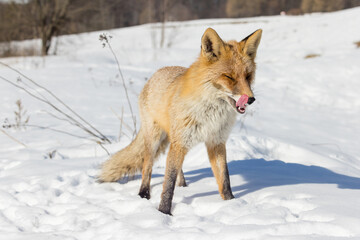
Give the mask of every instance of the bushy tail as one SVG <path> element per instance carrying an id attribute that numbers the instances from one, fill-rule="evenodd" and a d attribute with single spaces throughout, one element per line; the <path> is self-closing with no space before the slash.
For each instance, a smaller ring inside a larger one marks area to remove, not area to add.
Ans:
<path id="1" fill-rule="evenodd" d="M 126 176 L 133 175 L 137 172 L 141 170 L 143 165 L 145 150 L 144 141 L 144 137 L 142 132 L 140 128 L 139 133 L 133 141 L 128 146 L 111 156 L 110 159 L 105 162 L 102 167 L 101 173 L 98 179 L 102 182 L 113 182 L 118 180 Z"/>

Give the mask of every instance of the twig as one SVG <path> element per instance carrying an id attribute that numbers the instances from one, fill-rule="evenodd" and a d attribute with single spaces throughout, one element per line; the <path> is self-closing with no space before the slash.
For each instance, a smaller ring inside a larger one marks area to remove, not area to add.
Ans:
<path id="1" fill-rule="evenodd" d="M 110 154 L 108 150 L 101 144 L 103 143 L 98 142 L 98 143 L 103 150 L 108 154 L 109 157 L 110 155 Z"/>
<path id="2" fill-rule="evenodd" d="M 64 112 L 52 103 L 45 98 L 45 100 L 40 97 L 36 96 L 35 94 L 31 92 L 27 89 L 1 76 L 0 75 L 0 79 L 1 79 L 18 88 L 24 91 L 28 94 L 36 99 L 49 105 L 57 111 L 63 115 L 68 119 L 68 122 L 73 122 L 71 123 L 77 126 L 89 134 L 101 140 L 106 142 L 111 143 L 111 142 L 107 137 L 102 134 L 100 134 L 100 136 L 96 134 L 87 128 L 81 123 L 68 114 Z M 36 89 L 35 92 L 37 92 Z M 41 93 L 40 96 L 42 96 Z M 1 61 L 0 63 L 1 65 Z"/>
<path id="3" fill-rule="evenodd" d="M 122 129 L 123 121 L 123 117 L 124 109 L 122 106 L 121 118 L 120 123 L 119 136 L 118 141 L 120 141 L 121 137 Z"/>
<path id="4" fill-rule="evenodd" d="M 44 111 L 44 112 L 57 119 L 63 121 L 70 123 L 70 124 L 80 128 L 90 134 L 93 135 L 92 133 L 88 132 L 90 130 L 86 129 L 86 127 L 77 122 L 73 122 L 66 118 L 62 118 L 57 116 L 56 115 L 49 112 L 45 110 Z M 99 138 L 99 136 L 96 137 Z"/>
<path id="5" fill-rule="evenodd" d="M 77 135 L 64 131 L 56 129 L 49 127 L 45 127 L 36 125 L 32 125 L 26 124 L 26 126 L 31 127 L 42 129 L 45 129 L 60 133 L 65 134 L 70 136 L 79 138 L 89 140 L 89 138 Z M 109 155 L 110 155 L 109 151 L 105 148 L 101 142 L 96 140 L 90 139 L 91 140 L 95 142 L 100 145 L 101 148 Z M 3 130 L 0 129 L 2 132 Z"/>
<path id="6" fill-rule="evenodd" d="M 123 86 L 125 91 L 126 96 L 129 107 L 133 121 L 134 125 L 133 136 L 133 140 L 136 134 L 136 118 L 133 112 L 132 106 L 130 100 L 125 82 L 120 66 L 120 64 L 116 55 L 112 47 L 106 34 L 102 34 L 101 36 L 100 34 L 100 41 L 104 40 L 108 45 L 111 52 L 117 64 L 118 70 L 121 77 Z"/>
<path id="7" fill-rule="evenodd" d="M 36 128 L 49 130 L 60 133 L 68 135 L 74 137 L 78 138 L 85 139 L 89 140 L 90 139 L 88 138 L 83 136 L 77 135 L 61 130 L 56 129 L 49 127 L 39 126 L 37 125 L 27 124 L 24 126 Z M 98 141 L 91 139 L 90 140 L 93 141 L 98 142 Z"/>
<path id="8" fill-rule="evenodd" d="M 133 131 L 133 129 L 127 124 L 123 121 L 123 107 L 122 109 L 122 113 L 121 117 L 113 110 L 114 109 L 110 107 L 110 109 L 114 114 L 120 121 L 121 125 L 121 129 L 123 124 L 129 131 Z M 124 135 L 131 139 L 128 135 L 123 132 L 122 132 Z"/>
<path id="9" fill-rule="evenodd" d="M 28 148 L 25 144 L 21 142 L 7 133 L 2 129 L 0 129 L 1 132 L 14 141 L 27 148 Z"/>
<path id="10" fill-rule="evenodd" d="M 54 108 L 54 109 L 64 115 L 68 118 L 74 121 L 74 124 L 90 134 L 98 138 L 103 139 L 87 129 L 80 123 L 79 123 L 69 115 L 60 110 L 60 109 L 50 102 L 43 99 L 35 95 L 29 91 L 25 88 L 19 85 L 14 83 L 7 79 L 1 76 L 0 75 L 0 79 L 2 79 L 5 81 L 18 88 L 21 89 L 27 93 L 31 96 L 38 100 L 47 104 Z"/>
<path id="11" fill-rule="evenodd" d="M 111 143 L 111 141 L 104 135 L 98 130 L 83 118 L 54 94 L 51 91 L 35 82 L 35 81 L 31 79 L 22 73 L 18 70 L 4 63 L 0 62 L 0 64 L 14 71 L 22 76 L 38 87 L 45 91 L 53 97 L 66 108 L 77 117 L 101 136 L 100 139 L 106 142 Z M 37 97 L 37 99 L 49 104 L 50 102 Z M 22 89 L 29 93 L 29 91 L 26 91 L 25 88 Z M 91 134 L 94 135 L 99 138 L 96 134 Z M 68 114 L 67 117 L 70 117 Z M 61 112 L 63 111 L 57 110 Z M 38 92 L 37 90 L 34 91 Z M 30 95 L 34 96 L 33 94 Z M 2 78 L 2 79 L 6 80 L 3 78 Z M 71 118 L 74 120 L 72 117 Z"/>

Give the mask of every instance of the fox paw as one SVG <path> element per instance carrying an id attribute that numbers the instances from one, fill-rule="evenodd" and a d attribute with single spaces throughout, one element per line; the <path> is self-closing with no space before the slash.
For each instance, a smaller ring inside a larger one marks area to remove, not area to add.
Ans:
<path id="1" fill-rule="evenodd" d="M 144 189 L 140 190 L 139 194 L 138 194 L 141 198 L 145 198 L 149 200 L 150 198 L 150 193 L 149 189 Z"/>

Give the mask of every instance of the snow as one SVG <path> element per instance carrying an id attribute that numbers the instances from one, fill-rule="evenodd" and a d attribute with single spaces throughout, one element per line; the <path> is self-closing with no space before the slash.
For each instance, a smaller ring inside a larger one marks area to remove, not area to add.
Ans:
<path id="1" fill-rule="evenodd" d="M 360 32 L 356 30 L 360 21 L 360 7 L 339 12 L 298 16 L 278 16 L 241 19 L 218 19 L 168 23 L 165 48 L 159 48 L 160 25 L 145 25 L 107 31 L 112 36 L 111 43 L 118 57 L 128 88 L 132 105 L 139 121 L 137 98 L 146 80 L 160 67 L 170 65 L 189 66 L 198 56 L 201 36 L 207 27 L 213 27 L 224 40 L 241 39 L 259 28 L 263 28 L 263 36 L 258 50 L 256 79 L 254 89 L 256 100 L 238 120 L 227 143 L 228 161 L 232 188 L 235 199 L 224 202 L 219 195 L 215 179 L 212 174 L 204 145 L 197 145 L 186 157 L 183 168 L 188 187 L 176 188 L 171 216 L 164 215 L 157 210 L 160 201 L 166 156 L 162 156 L 153 169 L 150 200 L 142 199 L 137 195 L 142 177 L 138 174 L 133 180 L 100 184 L 96 180 L 100 166 L 108 157 L 107 153 L 76 127 L 52 117 L 47 112 L 54 112 L 51 108 L 5 82 L 0 80 L 0 121 L 14 122 L 15 101 L 20 99 L 30 118 L 29 124 L 54 128 L 87 137 L 82 139 L 47 130 L 29 127 L 25 129 L 3 129 L 7 134 L 21 142 L 24 146 L 0 132 L 0 239 L 14 240 L 31 239 L 105 239 L 285 239 L 290 240 L 317 239 L 360 239 L 360 151 L 359 144 L 360 95 L 360 50 L 353 43 L 360 40 Z M 113 143 L 103 145 L 111 154 L 130 143 L 132 132 L 123 127 L 125 133 L 118 142 L 120 123 L 118 116 L 124 107 L 124 122 L 132 126 L 131 116 L 114 59 L 108 48 L 103 48 L 98 39 L 102 31 L 59 37 L 56 56 L 45 57 L 7 58 L 0 61 L 12 66 L 52 91 L 77 112 L 112 139 Z M 0 75 L 15 82 L 19 75 L 0 65 Z M 27 41 L 16 44 L 29 46 L 39 41 Z M 309 54 L 320 54 L 314 58 L 304 58 Z M 49 98 L 45 92 L 35 87 Z"/>

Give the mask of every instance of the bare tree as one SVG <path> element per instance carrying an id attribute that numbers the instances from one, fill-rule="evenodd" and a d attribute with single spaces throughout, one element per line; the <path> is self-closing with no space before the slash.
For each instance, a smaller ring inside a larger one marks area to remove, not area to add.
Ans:
<path id="1" fill-rule="evenodd" d="M 297 13 L 319 11 L 331 11 L 360 6 L 360 0 L 130 0 L 15 0 L 4 1 L 0 0 L 0 42 L 5 42 L 35 38 L 42 38 L 42 54 L 46 55 L 50 48 L 52 36 L 92 31 L 103 29 L 109 29 L 153 22 L 160 22 L 160 27 L 153 30 L 154 34 L 157 29 L 156 47 L 165 47 L 167 30 L 166 26 L 168 21 L 180 21 L 203 18 L 244 17 L 278 14 L 282 11 Z"/>
<path id="2" fill-rule="evenodd" d="M 67 11 L 69 4 L 69 0 L 34 0 L 30 2 L 31 6 L 31 16 L 33 21 L 36 28 L 37 33 L 40 37 L 42 42 L 42 49 L 41 51 L 42 55 L 47 55 L 50 48 L 51 44 L 52 37 L 59 33 L 59 32 L 65 25 L 67 18 Z"/>
<path id="3" fill-rule="evenodd" d="M 160 44 L 160 48 L 164 48 L 165 38 L 166 22 L 168 21 L 168 17 L 169 13 L 174 6 L 176 5 L 176 1 L 174 0 L 162 0 L 161 14 L 160 15 L 162 24 L 161 25 L 161 33 Z"/>

